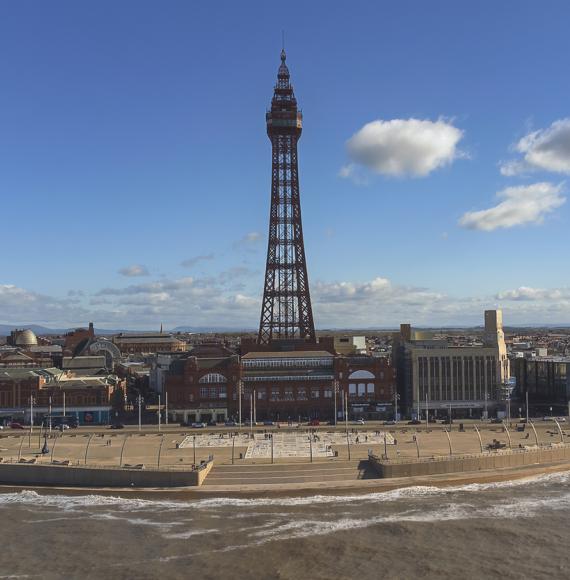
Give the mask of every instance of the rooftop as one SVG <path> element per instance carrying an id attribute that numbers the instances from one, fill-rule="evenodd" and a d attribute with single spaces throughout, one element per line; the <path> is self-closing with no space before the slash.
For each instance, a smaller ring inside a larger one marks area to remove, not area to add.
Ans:
<path id="1" fill-rule="evenodd" d="M 333 354 L 327 351 L 277 351 L 275 352 L 249 352 L 241 357 L 243 359 L 266 359 L 299 358 L 334 358 Z"/>

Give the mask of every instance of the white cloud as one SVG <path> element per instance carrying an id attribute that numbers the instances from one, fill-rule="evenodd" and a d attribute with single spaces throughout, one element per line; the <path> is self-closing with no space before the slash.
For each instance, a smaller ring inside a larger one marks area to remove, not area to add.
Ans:
<path id="1" fill-rule="evenodd" d="M 547 289 L 535 288 L 524 286 L 511 290 L 501 292 L 496 295 L 497 300 L 520 301 L 526 301 L 557 300 L 566 299 L 570 298 L 570 292 L 566 289 Z"/>
<path id="2" fill-rule="evenodd" d="M 130 285 L 124 288 L 104 288 L 90 296 L 69 300 L 43 295 L 8 284 L 0 285 L 0 323 L 21 324 L 37 323 L 53 327 L 66 327 L 84 325 L 92 319 L 98 327 L 144 329 L 157 328 L 161 322 L 170 327 L 184 325 L 220 327 L 253 328 L 257 326 L 261 303 L 261 284 L 256 283 L 238 290 L 225 283 L 226 273 L 212 278 L 196 278 L 165 279 Z M 570 323 L 570 288 L 546 289 L 526 286 L 481 297 L 458 297 L 420 287 L 401 285 L 379 276 L 367 281 L 318 281 L 311 286 L 315 320 L 318 328 L 356 328 L 395 327 L 402 322 L 410 322 L 416 325 L 481 325 L 484 309 L 502 305 L 506 324 L 548 323 L 553 324 Z M 232 269 L 227 271 L 229 276 L 246 274 Z"/>
<path id="3" fill-rule="evenodd" d="M 127 266 L 119 269 L 118 272 L 122 275 L 128 277 L 133 277 L 148 276 L 149 274 L 148 270 L 145 265 L 136 264 L 132 264 L 134 265 Z"/>
<path id="4" fill-rule="evenodd" d="M 443 119 L 431 120 L 409 119 L 377 120 L 366 124 L 347 141 L 347 149 L 351 162 L 340 170 L 340 177 L 353 177 L 357 165 L 362 166 L 376 173 L 394 176 L 405 176 L 422 177 L 448 164 L 463 154 L 456 148 L 463 135 L 462 131 Z"/>
<path id="5" fill-rule="evenodd" d="M 249 232 L 233 243 L 234 249 L 245 249 L 248 251 L 254 251 L 254 249 L 261 240 L 263 239 L 261 233 L 257 232 Z"/>
<path id="6" fill-rule="evenodd" d="M 559 173 L 570 174 L 570 118 L 565 118 L 554 122 L 549 127 L 529 133 L 515 144 L 514 150 L 522 155 L 522 159 L 504 162 L 501 166 L 501 174 L 510 176 L 534 170 L 542 170 Z"/>
<path id="7" fill-rule="evenodd" d="M 89 310 L 81 306 L 78 299 L 74 296 L 67 299 L 61 299 L 41 294 L 10 284 L 0 284 L 0 308 L 1 322 L 8 324 L 51 324 L 55 326 L 61 325 L 66 326 L 66 322 L 73 320 L 87 320 L 89 316 Z"/>
<path id="8" fill-rule="evenodd" d="M 557 185 L 547 182 L 543 182 L 524 186 L 509 187 L 497 193 L 497 197 L 502 200 L 495 206 L 484 210 L 467 212 L 460 218 L 459 223 L 464 228 L 490 231 L 500 228 L 508 228 L 528 224 L 539 224 L 543 222 L 545 216 L 564 204 L 566 200 L 561 194 L 563 187 L 562 183 Z"/>
<path id="9" fill-rule="evenodd" d="M 259 241 L 261 238 L 261 234 L 257 232 L 250 232 L 245 235 L 240 241 L 249 243 L 253 243 Z"/>
<path id="10" fill-rule="evenodd" d="M 205 261 L 209 261 L 213 260 L 215 256 L 213 253 L 211 253 L 204 255 L 198 255 L 187 259 L 181 262 L 182 267 L 191 268 L 201 262 Z"/>

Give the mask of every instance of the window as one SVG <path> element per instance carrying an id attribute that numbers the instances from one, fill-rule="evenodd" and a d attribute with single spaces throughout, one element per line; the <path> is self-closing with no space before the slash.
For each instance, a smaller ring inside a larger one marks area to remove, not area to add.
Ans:
<path id="1" fill-rule="evenodd" d="M 324 398 L 332 398 L 332 389 L 330 388 L 325 388 L 324 393 Z"/>
<path id="2" fill-rule="evenodd" d="M 209 390 L 208 387 L 200 387 L 200 398 L 202 398 L 203 399 L 208 397 Z"/>
<path id="3" fill-rule="evenodd" d="M 285 389 L 284 396 L 285 400 L 294 400 L 293 389 L 289 387 Z"/>
<path id="4" fill-rule="evenodd" d="M 359 383 L 358 386 L 358 396 L 364 396 L 366 392 L 366 385 L 363 383 Z"/>
<path id="5" fill-rule="evenodd" d="M 307 400 L 306 388 L 298 388 L 297 391 L 297 400 Z"/>
<path id="6" fill-rule="evenodd" d="M 311 391 L 311 397 L 312 399 L 316 399 L 320 398 L 320 390 L 317 388 L 312 388 Z"/>
<path id="7" fill-rule="evenodd" d="M 349 394 L 352 395 L 356 395 L 356 384 L 352 383 L 350 384 L 349 385 Z"/>
<path id="8" fill-rule="evenodd" d="M 259 391 L 258 389 L 257 396 L 258 400 L 265 400 L 267 397 L 267 393 L 266 389 L 260 389 Z"/>
<path id="9" fill-rule="evenodd" d="M 279 399 L 279 388 L 272 388 L 271 393 L 271 400 L 274 401 L 278 401 Z"/>
<path id="10" fill-rule="evenodd" d="M 367 386 L 367 393 L 373 395 L 375 391 L 375 388 L 373 383 L 368 383 Z"/>
<path id="11" fill-rule="evenodd" d="M 223 387 L 219 387 L 218 396 L 221 399 L 226 399 L 227 397 L 227 390 L 225 386 L 221 386 Z"/>
<path id="12" fill-rule="evenodd" d="M 227 379 L 222 375 L 218 373 L 210 373 L 205 375 L 199 379 L 199 383 L 226 383 Z"/>

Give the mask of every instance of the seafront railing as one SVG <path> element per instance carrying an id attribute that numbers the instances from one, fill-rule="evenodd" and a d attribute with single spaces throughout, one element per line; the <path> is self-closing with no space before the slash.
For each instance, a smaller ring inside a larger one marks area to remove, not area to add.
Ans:
<path id="1" fill-rule="evenodd" d="M 426 463 L 449 461 L 451 459 L 477 459 L 483 457 L 494 457 L 504 455 L 511 455 L 522 454 L 544 450 L 561 449 L 570 449 L 570 444 L 564 443 L 542 443 L 538 446 L 534 445 L 530 446 L 498 449 L 491 449 L 476 453 L 458 453 L 442 455 L 431 455 L 418 458 L 408 457 L 386 457 L 375 454 L 369 452 L 368 456 L 382 463 L 393 464 Z"/>

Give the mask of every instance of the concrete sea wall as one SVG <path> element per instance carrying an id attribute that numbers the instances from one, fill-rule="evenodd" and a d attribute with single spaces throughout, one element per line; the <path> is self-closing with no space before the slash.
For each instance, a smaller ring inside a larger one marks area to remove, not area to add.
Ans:
<path id="1" fill-rule="evenodd" d="M 380 477 L 385 478 L 420 476 L 496 469 L 557 462 L 570 459 L 570 446 L 560 444 L 547 447 L 518 449 L 469 455 L 461 455 L 450 457 L 442 457 L 413 460 L 385 460 L 373 455 L 369 455 L 369 461 Z"/>
<path id="2" fill-rule="evenodd" d="M 213 466 L 213 461 L 204 464 L 195 470 L 168 470 L 95 467 L 40 464 L 0 463 L 0 484 L 7 485 L 11 484 L 16 485 L 90 487 L 171 487 L 201 486 Z"/>

